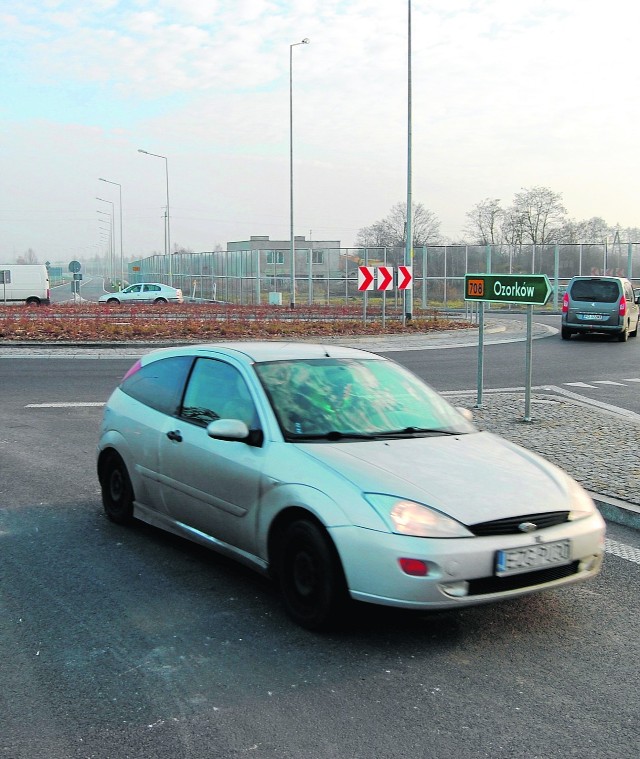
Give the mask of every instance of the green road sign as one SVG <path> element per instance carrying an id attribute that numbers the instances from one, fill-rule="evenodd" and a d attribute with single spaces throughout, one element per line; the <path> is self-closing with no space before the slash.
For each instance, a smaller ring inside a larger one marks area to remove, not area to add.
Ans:
<path id="1" fill-rule="evenodd" d="M 544 305 L 551 294 L 552 288 L 547 276 L 540 274 L 466 274 L 465 279 L 464 300 L 469 301 L 483 301 L 535 305 Z"/>

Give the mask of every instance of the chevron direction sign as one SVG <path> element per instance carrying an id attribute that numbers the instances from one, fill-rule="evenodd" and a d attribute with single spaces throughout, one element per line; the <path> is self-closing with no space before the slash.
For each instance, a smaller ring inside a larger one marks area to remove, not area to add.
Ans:
<path id="1" fill-rule="evenodd" d="M 381 266 L 377 270 L 377 289 L 383 291 L 392 290 L 394 286 L 394 272 L 393 267 Z"/>
<path id="2" fill-rule="evenodd" d="M 375 267 L 359 266 L 358 269 L 358 290 L 361 291 L 370 290 L 374 289 L 375 273 Z"/>
<path id="3" fill-rule="evenodd" d="M 400 265 L 398 268 L 398 289 L 401 290 L 412 289 L 412 282 L 413 278 L 412 271 L 412 266 L 408 266 Z"/>
<path id="4" fill-rule="evenodd" d="M 464 300 L 469 301 L 482 301 L 510 303 L 528 305 L 544 305 L 553 291 L 547 275 L 505 274 L 466 274 L 465 281 Z"/>

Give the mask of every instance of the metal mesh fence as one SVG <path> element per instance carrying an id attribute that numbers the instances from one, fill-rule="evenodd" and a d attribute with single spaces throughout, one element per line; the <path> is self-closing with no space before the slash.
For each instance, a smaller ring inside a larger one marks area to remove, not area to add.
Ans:
<path id="1" fill-rule="evenodd" d="M 195 300 L 218 301 L 245 305 L 272 304 L 289 304 L 295 295 L 295 302 L 319 305 L 355 304 L 363 301 L 364 293 L 358 290 L 358 266 L 389 266 L 395 269 L 404 262 L 404 248 L 328 248 L 323 250 L 296 248 L 294 268 L 289 250 L 238 250 L 166 255 L 154 255 L 128 264 L 129 283 L 147 281 L 160 282 L 181 288 L 185 296 Z M 634 270 L 640 274 L 640 243 L 628 243 L 613 248 L 605 244 L 467 246 L 463 245 L 427 246 L 415 249 L 413 255 L 413 301 L 416 306 L 425 308 L 463 305 L 464 274 L 482 272 L 548 275 L 554 289 L 550 304 L 556 306 L 559 295 L 571 276 L 610 274 L 632 278 Z M 385 298 L 388 305 L 403 299 L 398 289 L 384 293 L 374 290 L 367 291 L 366 295 L 372 304 Z M 295 293 L 292 293 L 292 267 L 295 272 Z"/>

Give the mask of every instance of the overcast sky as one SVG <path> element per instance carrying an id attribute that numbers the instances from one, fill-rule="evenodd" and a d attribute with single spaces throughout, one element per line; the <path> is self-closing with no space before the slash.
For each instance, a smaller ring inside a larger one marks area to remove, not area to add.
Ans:
<path id="1" fill-rule="evenodd" d="M 280 240 L 289 238 L 289 46 L 307 37 L 311 44 L 293 47 L 295 234 L 352 245 L 358 230 L 385 216 L 393 204 L 406 199 L 407 155 L 407 1 L 399 0 L 0 0 L 0 260 L 11 261 L 31 247 L 41 260 L 63 261 L 102 253 L 111 206 L 95 199 L 112 200 L 118 227 L 118 187 L 98 181 L 99 176 L 122 185 L 124 254 L 144 256 L 164 250 L 165 160 L 137 153 L 139 148 L 168 157 L 172 243 L 199 251 L 261 233 Z M 561 193 L 570 216 L 578 220 L 600 215 L 611 224 L 640 226 L 638 203 L 640 96 L 637 37 L 640 27 L 639 4 L 622 0 L 412 0 L 413 157 L 413 197 L 437 215 L 447 238 L 460 239 L 469 209 L 484 198 L 499 198 L 506 207 L 520 189 L 541 185 Z"/>

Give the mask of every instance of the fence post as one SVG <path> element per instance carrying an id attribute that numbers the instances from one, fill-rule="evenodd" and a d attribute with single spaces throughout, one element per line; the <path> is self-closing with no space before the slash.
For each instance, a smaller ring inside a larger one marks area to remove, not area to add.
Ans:
<path id="1" fill-rule="evenodd" d="M 556 241 L 554 248 L 554 310 L 558 310 L 558 290 L 559 268 L 559 246 Z"/>

